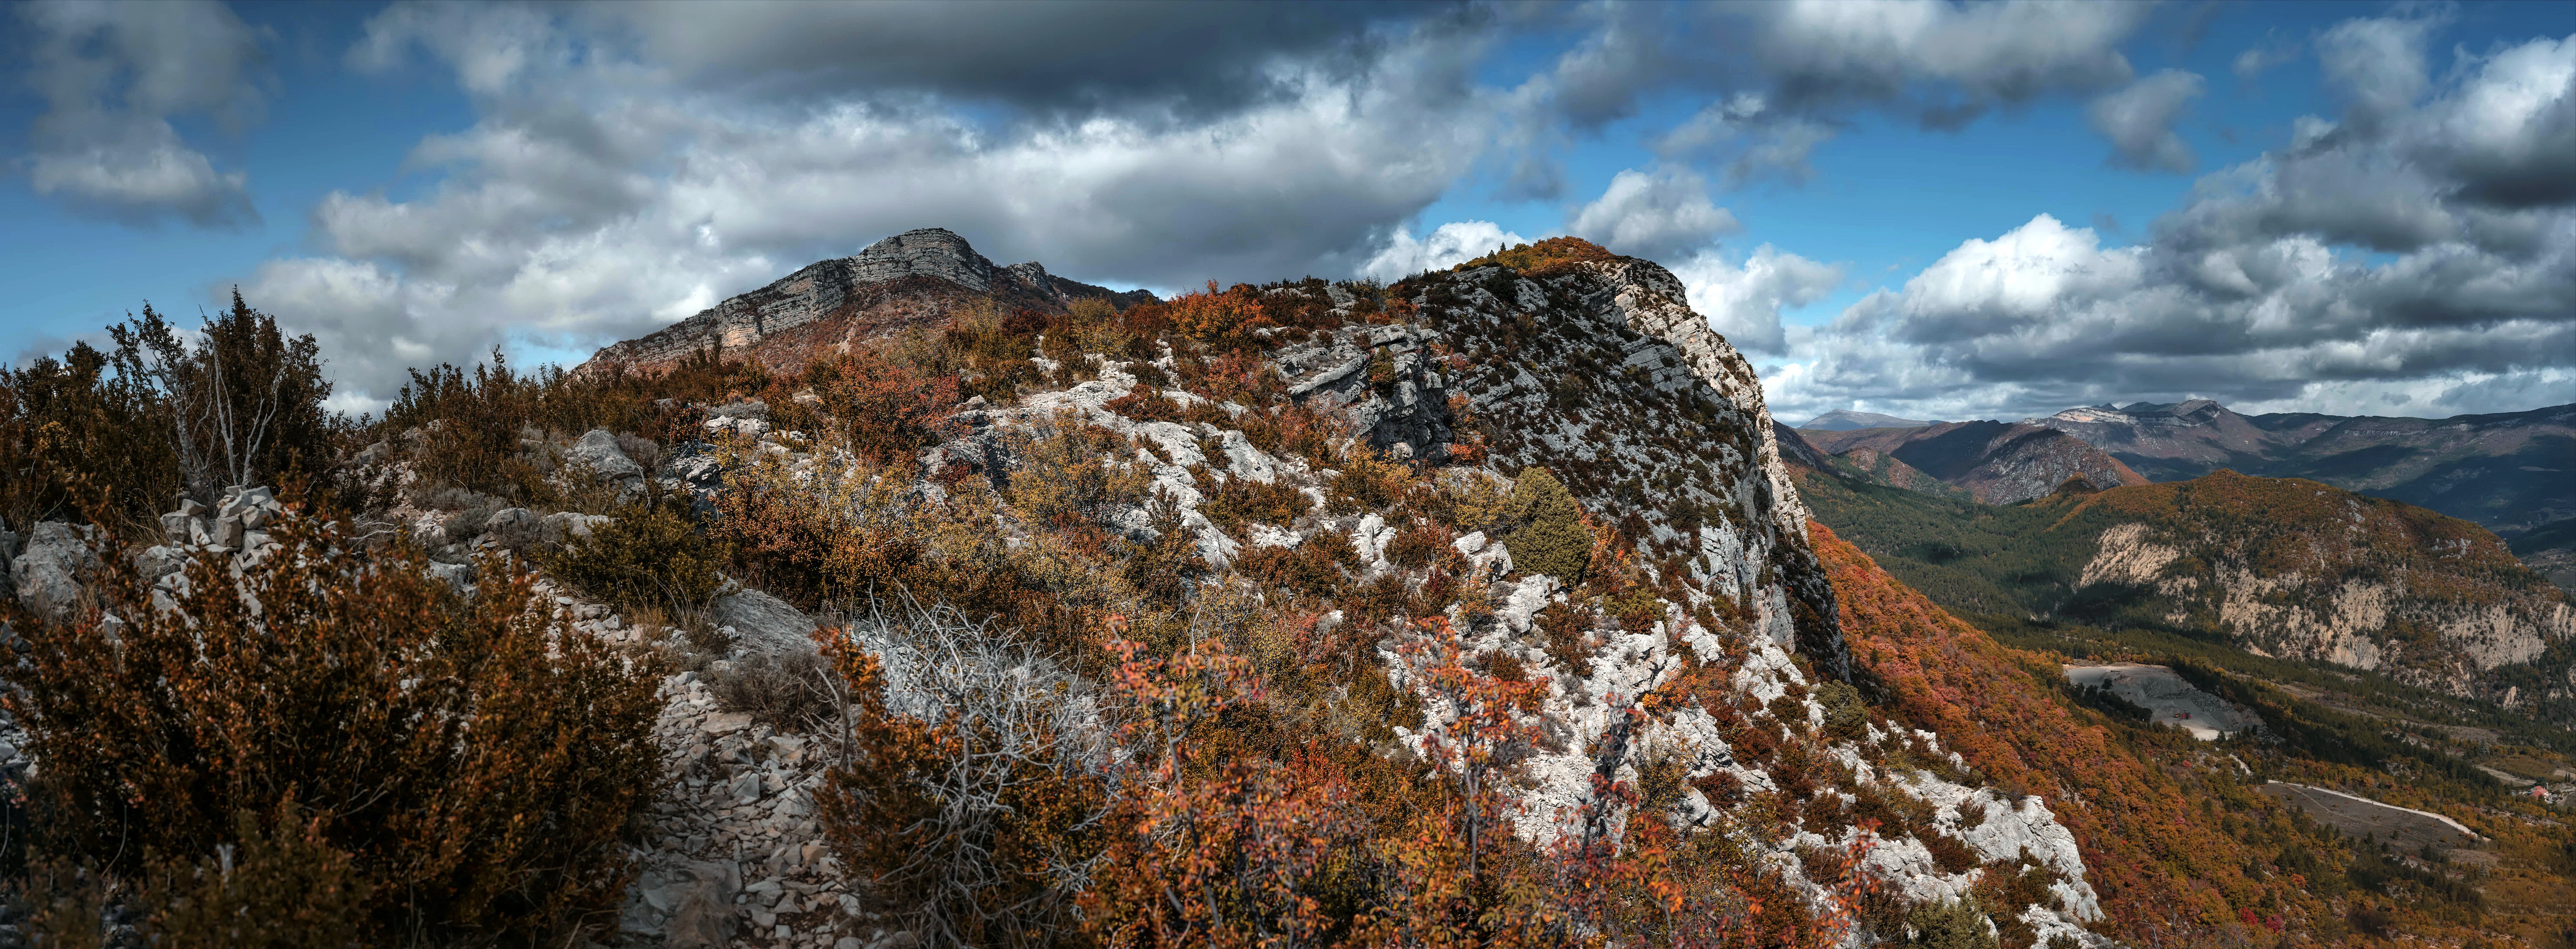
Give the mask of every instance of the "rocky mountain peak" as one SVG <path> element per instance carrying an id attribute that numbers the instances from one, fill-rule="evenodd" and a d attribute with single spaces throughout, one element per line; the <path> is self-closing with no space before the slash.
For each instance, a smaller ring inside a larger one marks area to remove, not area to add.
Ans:
<path id="1" fill-rule="evenodd" d="M 939 323 L 959 308 L 982 305 L 1060 315 L 1078 299 L 1103 298 L 1119 309 L 1155 299 L 1149 291 L 1121 292 L 1056 276 L 1034 261 L 1000 267 L 976 251 L 963 236 L 943 228 L 921 228 L 882 238 L 853 255 L 816 262 L 764 287 L 732 298 L 652 334 L 601 348 L 578 372 L 597 372 L 615 364 L 632 371 L 658 372 L 693 354 L 713 348 L 785 368 L 800 366 L 817 355 L 846 350 L 853 344 Z"/>

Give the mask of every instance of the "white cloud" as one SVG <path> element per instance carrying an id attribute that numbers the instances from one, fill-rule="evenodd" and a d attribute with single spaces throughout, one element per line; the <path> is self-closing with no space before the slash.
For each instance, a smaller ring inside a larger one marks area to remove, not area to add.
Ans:
<path id="1" fill-rule="evenodd" d="M 2521 410 L 2576 397 L 2576 177 L 2566 174 L 2566 155 L 2576 153 L 2576 38 L 2536 39 L 2467 58 L 2436 82 L 2423 52 L 2434 23 L 2400 19 L 2341 23 L 2318 41 L 2329 90 L 2350 105 L 2336 121 L 2303 117 L 2288 147 L 2207 176 L 2134 247 L 2104 247 L 2096 234 L 2043 215 L 1992 239 L 1969 239 L 1900 288 L 1870 295 L 1824 328 L 1787 327 L 1788 361 L 1771 371 L 1775 403 L 1817 411 L 1864 401 L 1908 417 L 2021 417 L 2084 403 L 2210 397 L 2253 411 L 2298 409 L 2424 415 Z"/>
<path id="2" fill-rule="evenodd" d="M 1413 274 L 1449 267 L 1509 246 L 1527 243 L 1528 239 L 1488 221 L 1446 222 L 1418 240 L 1407 229 L 1400 227 L 1392 232 L 1383 249 L 1359 268 L 1360 275 L 1386 282 L 1392 282 Z"/>
<path id="3" fill-rule="evenodd" d="M 201 112 L 234 129 L 256 118 L 264 102 L 250 76 L 260 58 L 254 33 L 220 3 L 209 0 L 149 4 L 50 0 L 16 8 L 39 38 L 27 62 L 26 80 L 46 101 L 48 110 L 31 125 L 30 185 L 36 193 L 62 201 L 74 212 L 140 226 L 175 217 L 209 228 L 256 222 L 244 172 L 218 172 L 207 156 L 184 143 L 169 118 Z"/>
<path id="4" fill-rule="evenodd" d="M 2196 168 L 2197 158 L 2174 130 L 2192 100 L 2202 95 L 2205 84 L 2199 74 L 2167 69 L 2093 101 L 2086 112 L 2092 127 L 2110 140 L 2114 149 L 2112 165 L 2141 170 L 2188 172 Z"/>
<path id="5" fill-rule="evenodd" d="M 313 213 L 326 256 L 272 260 L 244 291 L 283 319 L 337 333 L 335 367 L 348 387 L 380 394 L 399 382 L 401 366 L 474 359 L 496 339 L 581 350 L 640 333 L 816 259 L 850 253 L 883 235 L 922 226 L 951 227 L 999 262 L 1037 259 L 1058 273 L 1116 285 L 1188 286 L 1205 279 L 1260 280 L 1295 272 L 1348 273 L 1383 255 L 1387 224 L 1416 214 L 1464 174 L 1490 136 L 1493 108 L 1458 108 L 1458 47 L 1439 36 L 1388 45 L 1364 76 L 1317 70 L 1285 77 L 1294 97 L 1256 97 L 1231 113 L 1190 125 L 1103 112 L 1077 122 L 984 123 L 917 102 L 843 98 L 787 110 L 727 87 L 706 89 L 526 8 L 401 7 L 378 16 L 353 60 L 379 66 L 423 48 L 455 70 L 483 115 L 473 128 L 423 140 L 410 164 L 444 172 L 443 182 L 417 198 L 334 191 Z"/>
<path id="6" fill-rule="evenodd" d="M 1740 230 L 1740 225 L 1731 213 L 1712 204 L 1704 180 L 1686 170 L 1660 168 L 1651 171 L 1623 170 L 1616 175 L 1600 197 L 1569 216 L 1568 230 L 1620 254 L 1667 261 L 1712 245 L 1720 235 Z"/>
<path id="7" fill-rule="evenodd" d="M 1843 265 L 1818 262 L 1763 244 L 1739 264 L 1707 252 L 1674 265 L 1671 271 L 1684 283 L 1691 308 L 1709 319 L 1711 327 L 1740 349 L 1776 354 L 1786 347 L 1780 311 L 1816 303 L 1842 284 L 1847 272 Z"/>

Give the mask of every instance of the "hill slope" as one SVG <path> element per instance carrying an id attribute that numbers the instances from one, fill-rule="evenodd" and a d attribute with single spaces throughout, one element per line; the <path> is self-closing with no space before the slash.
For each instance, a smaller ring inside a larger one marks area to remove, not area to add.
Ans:
<path id="1" fill-rule="evenodd" d="M 2332 663 L 2451 695 L 2495 701 L 2565 725 L 2576 720 L 2576 612 L 2567 594 L 2519 563 L 2495 536 L 2463 520 L 2309 481 L 2256 478 L 2225 471 L 2192 481 L 2091 491 L 2069 490 L 2020 506 L 1998 507 L 1938 499 L 1822 472 L 1801 472 L 1800 486 L 1823 520 L 1898 569 L 1909 583 L 1957 610 L 2170 631 L 2224 643 L 2261 655 Z"/>
<path id="2" fill-rule="evenodd" d="M 2010 504 L 2042 495 L 2077 476 L 2097 486 L 2144 484 L 2148 481 L 2115 459 L 2076 438 L 2043 426 L 1978 421 L 1959 423 L 1936 423 L 1920 427 L 1800 432 L 1817 449 L 1850 462 L 1854 470 L 1873 472 L 1893 485 L 1927 490 L 1926 478 L 1960 489 L 1976 500 L 1992 504 Z"/>
<path id="3" fill-rule="evenodd" d="M 1917 427 L 1938 423 L 1929 421 L 1913 420 L 1881 414 L 1838 409 L 1820 415 L 1803 424 L 1799 428 L 1822 431 L 1843 431 L 1873 428 L 1894 428 Z"/>
<path id="4" fill-rule="evenodd" d="M 2222 467 L 2254 475 L 2310 478 L 2352 491 L 2403 501 L 2483 524 L 2506 537 L 2576 515 L 2576 404 L 2516 412 L 2433 419 L 2336 416 L 2302 413 L 2242 416 L 2211 400 L 2078 408 L 2024 422 L 2065 431 L 2101 448 L 2155 482 L 2204 476 Z"/>
<path id="5" fill-rule="evenodd" d="M 851 344 L 914 329 L 936 329 L 955 310 L 981 302 L 1051 314 L 1063 314 L 1074 300 L 1104 298 L 1120 308 L 1155 299 L 1146 291 L 1117 292 L 1049 274 L 1038 262 L 996 266 L 953 232 L 929 227 L 881 239 L 853 256 L 816 262 L 762 288 L 733 297 L 655 333 L 600 349 L 582 369 L 614 364 L 645 372 L 660 371 L 705 348 L 718 347 L 734 358 L 753 358 L 777 368 L 796 369 L 818 356 L 848 350 Z"/>

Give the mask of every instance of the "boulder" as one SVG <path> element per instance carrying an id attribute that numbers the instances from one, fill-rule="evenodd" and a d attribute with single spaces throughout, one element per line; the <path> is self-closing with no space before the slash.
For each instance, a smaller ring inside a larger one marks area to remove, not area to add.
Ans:
<path id="1" fill-rule="evenodd" d="M 645 875 L 641 894 L 649 905 L 673 913 L 664 935 L 666 947 L 712 948 L 730 945 L 735 924 L 734 898 L 741 890 L 740 867 L 726 861 L 690 861 L 670 870 Z"/>
<path id="2" fill-rule="evenodd" d="M 718 598 L 714 605 L 714 620 L 718 625 L 732 628 L 736 646 L 748 651 L 774 655 L 798 650 L 812 652 L 817 648 L 811 637 L 818 624 L 786 601 L 756 590 L 744 588 Z"/>
<path id="3" fill-rule="evenodd" d="M 187 544 L 195 542 L 195 538 L 207 534 L 209 530 L 202 524 L 206 509 L 194 500 L 182 498 L 178 510 L 160 515 L 160 521 L 165 539 L 172 544 Z"/>
<path id="4" fill-rule="evenodd" d="M 640 478 L 645 474 L 642 466 L 627 455 L 618 443 L 614 434 L 604 429 L 593 429 L 585 434 L 568 452 L 570 459 L 585 464 L 604 479 L 620 481 Z"/>
<path id="5" fill-rule="evenodd" d="M 706 413 L 710 419 L 722 418 L 731 419 L 750 419 L 766 422 L 769 414 L 765 402 L 757 400 L 747 400 L 709 408 Z"/>
<path id="6" fill-rule="evenodd" d="M 544 537 L 555 542 L 568 542 L 577 538 L 588 538 L 593 530 L 611 523 L 613 519 L 603 515 L 590 515 L 571 512 L 560 512 L 543 517 Z"/>
<path id="7" fill-rule="evenodd" d="M 81 581 L 94 574 L 102 564 L 94 549 L 95 529 L 51 520 L 35 525 L 22 553 L 11 560 L 11 573 L 15 591 L 21 603 L 35 613 L 59 620 L 67 617 L 82 596 Z"/>
<path id="8" fill-rule="evenodd" d="M 474 576 L 474 568 L 468 564 L 451 564 L 432 561 L 425 566 L 424 571 L 429 577 L 446 583 L 460 594 L 470 589 Z"/>
<path id="9" fill-rule="evenodd" d="M 24 545 L 22 536 L 6 529 L 5 520 L 0 520 L 0 595 L 15 595 L 11 565 L 22 550 Z"/>

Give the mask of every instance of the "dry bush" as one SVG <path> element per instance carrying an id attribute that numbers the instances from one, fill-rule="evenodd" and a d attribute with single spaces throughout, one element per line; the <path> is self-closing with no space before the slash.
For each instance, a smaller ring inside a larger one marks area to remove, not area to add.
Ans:
<path id="1" fill-rule="evenodd" d="M 689 522 L 681 495 L 663 495 L 656 485 L 642 501 L 616 510 L 610 523 L 592 528 L 587 537 L 570 537 L 538 558 L 549 576 L 602 600 L 626 606 L 647 604 L 679 611 L 702 607 L 713 598 L 722 579 L 719 572 L 729 555 L 720 545 L 711 542 Z"/>
<path id="2" fill-rule="evenodd" d="M 819 798 L 826 837 L 847 865 L 866 878 L 896 921 L 934 946 L 1055 946 L 1077 929 L 1071 903 L 1093 872 L 1107 799 L 1108 746 L 1086 685 L 1037 653 L 944 607 L 908 608 L 898 617 L 875 616 L 865 625 L 828 638 L 824 649 L 847 684 L 850 706 L 848 763 L 829 772 Z"/>
<path id="3" fill-rule="evenodd" d="M 1295 486 L 1284 481 L 1263 482 L 1239 474 L 1228 478 L 1214 490 L 1202 513 L 1215 523 L 1231 532 L 1238 531 L 1247 521 L 1285 527 L 1311 504 L 1306 495 Z"/>
<path id="4" fill-rule="evenodd" d="M 782 732 L 802 732 L 838 712 L 835 688 L 826 678 L 830 670 L 819 655 L 798 651 L 780 655 L 756 654 L 733 662 L 722 672 L 712 675 L 712 693 L 721 711 L 752 714 L 754 720 Z"/>
<path id="5" fill-rule="evenodd" d="M 1064 410 L 1025 433 L 1015 432 L 1010 435 L 1010 449 L 1019 461 L 1004 487 L 1005 496 L 1032 524 L 1061 529 L 1079 523 L 1104 524 L 1121 511 L 1142 506 L 1151 483 L 1151 476 L 1134 463 L 1133 449 L 1124 437 L 1095 425 L 1085 424 L 1072 410 Z"/>
<path id="6" fill-rule="evenodd" d="M 1418 525 L 1404 529 L 1386 546 L 1385 553 L 1387 559 L 1399 567 L 1410 569 L 1426 567 L 1449 550 L 1451 540 L 1443 530 L 1430 525 Z"/>
<path id="7" fill-rule="evenodd" d="M 227 583 L 223 559 L 210 554 L 187 565 L 188 590 L 156 609 L 152 591 L 114 555 L 100 612 L 59 624 L 14 611 L 7 617 L 26 647 L 5 707 L 29 733 L 28 753 L 45 765 L 27 791 L 35 852 L 128 881 L 147 877 L 151 853 L 207 857 L 225 846 L 247 846 L 237 814 L 277 815 L 292 799 L 324 846 L 351 855 L 371 926 L 357 936 L 396 931 L 467 932 L 516 941 L 578 930 L 615 906 L 626 882 L 615 844 L 658 776 L 656 676 L 574 629 L 534 592 L 535 577 L 490 556 L 478 565 L 483 582 L 470 602 L 423 573 L 426 561 L 413 549 L 360 558 L 330 526 L 300 517 L 270 532 L 285 547 Z"/>
<path id="8" fill-rule="evenodd" d="M 940 441 L 940 424 L 954 412 L 961 395 L 954 375 L 922 375 L 871 350 L 859 349 L 811 364 L 805 377 L 824 407 L 837 422 L 849 451 L 878 464 L 908 456 Z"/>
<path id="9" fill-rule="evenodd" d="M 1184 408 L 1160 390 L 1140 381 L 1139 385 L 1128 394 L 1108 401 L 1104 407 L 1122 416 L 1140 421 L 1178 422 L 1184 417 Z"/>
<path id="10" fill-rule="evenodd" d="M 1403 465 L 1387 461 L 1373 449 L 1363 444 L 1355 444 L 1349 448 L 1339 468 L 1340 475 L 1331 482 L 1329 494 L 1332 508 L 1336 513 L 1360 513 L 1386 510 L 1401 501 L 1413 480 L 1411 471 Z"/>

